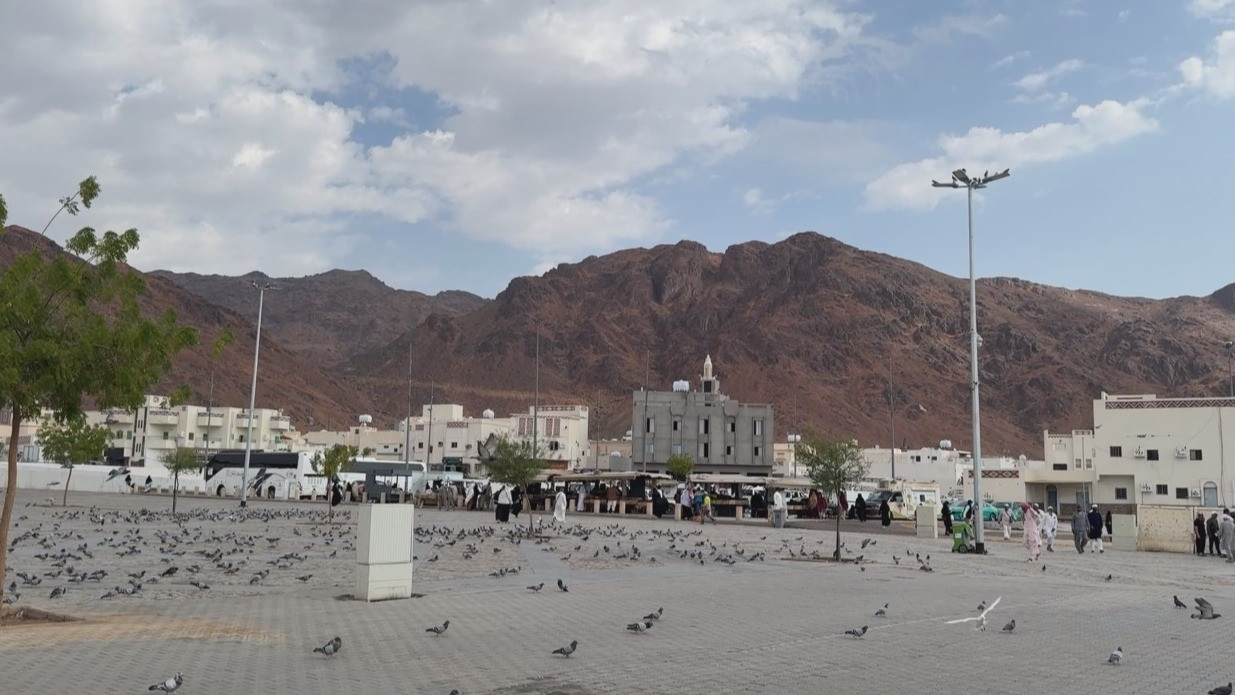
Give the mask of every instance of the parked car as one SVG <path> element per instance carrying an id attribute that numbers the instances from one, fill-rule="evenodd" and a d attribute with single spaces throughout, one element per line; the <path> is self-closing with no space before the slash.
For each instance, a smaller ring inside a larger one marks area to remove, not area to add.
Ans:
<path id="1" fill-rule="evenodd" d="M 1023 513 L 1020 507 L 1020 503 L 1004 502 L 985 502 L 982 507 L 982 517 L 984 522 L 997 522 L 1004 504 L 1010 505 L 1014 522 L 1021 522 Z M 965 505 L 962 501 L 961 503 L 951 505 L 952 516 L 954 521 L 960 521 L 964 519 Z"/>

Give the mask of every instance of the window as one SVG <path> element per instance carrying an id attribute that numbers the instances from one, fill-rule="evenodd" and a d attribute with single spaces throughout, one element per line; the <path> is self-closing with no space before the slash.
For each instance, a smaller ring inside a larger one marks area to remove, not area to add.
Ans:
<path id="1" fill-rule="evenodd" d="M 1202 461 L 1202 450 L 1198 449 L 1190 449 L 1189 452 L 1189 460 L 1194 461 Z"/>
<path id="2" fill-rule="evenodd" d="M 458 443 L 456 442 L 451 442 L 450 447 L 452 449 L 457 449 L 458 447 Z"/>
<path id="3" fill-rule="evenodd" d="M 755 458 L 757 458 L 761 457 L 762 447 L 757 445 L 754 448 L 753 454 Z"/>
<path id="4" fill-rule="evenodd" d="M 729 457 L 733 455 L 732 445 L 726 445 L 725 449 L 725 453 L 726 457 Z"/>
<path id="5" fill-rule="evenodd" d="M 1127 488 L 1117 487 L 1115 490 L 1115 500 L 1127 500 Z"/>
<path id="6" fill-rule="evenodd" d="M 244 434 L 240 434 L 238 440 L 239 442 L 243 443 L 245 440 L 245 436 Z"/>
<path id="7" fill-rule="evenodd" d="M 425 446 L 425 442 L 418 442 L 417 444 L 417 448 L 423 450 Z"/>
<path id="8" fill-rule="evenodd" d="M 1157 449 L 1148 449 L 1146 452 L 1146 459 L 1151 461 L 1155 461 L 1159 460 L 1159 453 Z"/>
<path id="9" fill-rule="evenodd" d="M 1052 470 L 1059 471 L 1066 471 L 1068 468 L 1066 463 L 1057 463 L 1052 465 Z"/>
<path id="10" fill-rule="evenodd" d="M 654 424 L 654 418 L 645 418 L 645 433 L 654 433 L 655 429 Z"/>
<path id="11" fill-rule="evenodd" d="M 1082 462 L 1081 458 L 1076 458 L 1074 461 L 1074 468 L 1081 468 Z"/>
<path id="12" fill-rule="evenodd" d="M 1114 458 L 1118 458 L 1122 457 L 1122 446 L 1110 446 L 1109 451 L 1110 457 Z"/>
<path id="13" fill-rule="evenodd" d="M 550 451 L 560 451 L 560 442 L 555 440 L 549 442 L 549 447 L 548 447 Z"/>
<path id="14" fill-rule="evenodd" d="M 1164 484 L 1157 484 L 1155 487 L 1155 494 L 1164 495 L 1168 494 L 1168 486 Z"/>
<path id="15" fill-rule="evenodd" d="M 678 455 L 682 454 L 682 446 L 679 442 L 679 444 L 672 444 L 671 450 L 673 454 Z"/>
<path id="16" fill-rule="evenodd" d="M 709 443 L 705 442 L 699 443 L 699 455 L 701 459 L 708 459 L 710 450 L 709 447 Z"/>
<path id="17" fill-rule="evenodd" d="M 194 437 L 195 433 L 189 431 L 188 436 L 188 440 L 190 441 L 194 441 Z"/>
<path id="18" fill-rule="evenodd" d="M 169 432 L 164 431 L 163 433 L 162 431 L 162 439 L 166 441 L 167 440 L 169 439 Z"/>
<path id="19" fill-rule="evenodd" d="M 753 421 L 753 434 L 756 438 L 762 436 L 763 432 L 763 422 L 760 418 Z"/>
<path id="20" fill-rule="evenodd" d="M 728 431 L 731 433 L 736 433 L 736 419 L 730 418 L 727 423 L 728 427 Z"/>
<path id="21" fill-rule="evenodd" d="M 710 430 L 709 419 L 705 417 L 699 419 L 699 434 L 709 434 Z"/>
<path id="22" fill-rule="evenodd" d="M 1175 499 L 1188 499 L 1188 488 L 1184 487 L 1177 487 L 1175 490 Z"/>
<path id="23" fill-rule="evenodd" d="M 680 431 L 681 427 L 681 423 L 680 419 L 675 418 L 672 422 L 672 432 L 676 432 Z"/>

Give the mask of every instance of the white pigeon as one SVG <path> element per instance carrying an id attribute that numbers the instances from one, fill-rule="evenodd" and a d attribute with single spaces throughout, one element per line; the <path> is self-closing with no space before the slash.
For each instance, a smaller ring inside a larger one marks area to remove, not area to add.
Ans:
<path id="1" fill-rule="evenodd" d="M 1108 663 L 1115 665 L 1121 665 L 1123 658 L 1123 654 L 1122 647 L 1117 647 L 1110 655 L 1108 659 Z"/>
<path id="2" fill-rule="evenodd" d="M 982 610 L 981 615 L 949 621 L 945 624 L 956 624 L 977 621 L 977 626 L 973 629 L 985 631 L 987 623 L 986 616 L 1001 602 L 1001 597 L 997 597 L 996 599 Z"/>
<path id="3" fill-rule="evenodd" d="M 160 691 L 166 693 L 171 693 L 177 690 L 183 684 L 183 674 L 177 673 L 173 676 L 168 678 L 161 683 L 149 686 L 148 691 Z"/>

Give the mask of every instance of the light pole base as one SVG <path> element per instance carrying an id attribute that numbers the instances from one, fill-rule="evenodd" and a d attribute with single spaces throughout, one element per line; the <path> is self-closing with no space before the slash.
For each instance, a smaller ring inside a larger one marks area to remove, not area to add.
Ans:
<path id="1" fill-rule="evenodd" d="M 975 542 L 975 548 L 974 552 L 977 554 L 982 554 L 982 555 L 986 554 L 985 544 L 982 542 Z"/>
<path id="2" fill-rule="evenodd" d="M 240 508 L 244 508 L 248 505 L 247 504 L 246 500 L 241 500 L 239 504 Z"/>

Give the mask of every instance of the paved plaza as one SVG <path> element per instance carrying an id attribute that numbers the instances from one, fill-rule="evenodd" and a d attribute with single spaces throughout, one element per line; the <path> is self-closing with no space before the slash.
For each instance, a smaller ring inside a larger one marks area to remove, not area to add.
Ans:
<path id="1" fill-rule="evenodd" d="M 187 516 L 175 523 L 167 497 L 73 493 L 68 508 L 47 505 L 45 493 L 19 491 L 9 575 L 23 604 L 83 619 L 72 623 L 0 625 L 0 694 L 141 693 L 179 670 L 185 694 L 446 693 L 480 694 L 741 693 L 850 691 L 930 692 L 1204 693 L 1235 678 L 1231 637 L 1235 623 L 1235 565 L 1208 558 L 1111 550 L 1102 555 L 1077 555 L 1069 537 L 1037 563 L 1025 563 L 1023 547 L 988 536 L 989 557 L 952 555 L 949 541 L 882 533 L 877 522 L 843 536 L 850 559 L 863 554 L 862 564 L 813 561 L 832 552 L 832 531 L 731 523 L 704 527 L 686 522 L 571 515 L 564 529 L 545 528 L 541 540 L 510 541 L 510 525 L 494 525 L 491 513 L 418 511 L 414 599 L 367 604 L 342 598 L 352 591 L 356 505 L 338 507 L 333 525 L 325 525 L 323 505 L 253 501 L 245 514 L 233 500 L 189 498 L 179 501 Z M 1172 598 L 1207 597 L 1225 618 L 1203 622 L 1172 606 Z M 1002 597 L 985 632 L 945 621 L 974 616 L 977 603 Z M 663 618 L 643 635 L 626 630 L 626 625 L 663 606 Z M 344 641 L 339 655 L 329 659 L 312 651 L 337 635 Z M 79 575 L 105 570 L 103 579 L 69 582 L 70 568 Z M 569 659 L 550 653 L 574 639 L 580 646 Z M 1105 663 L 1117 645 L 1127 656 L 1120 667 Z M 448 619 L 451 627 L 440 637 L 424 631 Z M 16 571 L 41 579 L 38 587 L 24 586 Z M 931 572 L 921 571 L 913 554 L 930 557 Z M 138 582 L 140 591 L 101 598 Z M 843 633 L 869 625 L 862 640 Z M 1011 618 L 1017 622 L 1011 635 L 999 630 Z M 48 598 L 56 587 L 68 587 L 63 597 Z M 172 565 L 176 573 L 151 581 Z M 873 616 L 887 602 L 887 618 Z M 525 587 L 545 582 L 537 594 Z"/>

